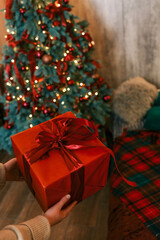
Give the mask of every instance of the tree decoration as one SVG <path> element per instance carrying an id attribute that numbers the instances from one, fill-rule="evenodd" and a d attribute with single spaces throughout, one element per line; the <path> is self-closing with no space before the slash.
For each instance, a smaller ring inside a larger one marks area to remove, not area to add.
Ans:
<path id="1" fill-rule="evenodd" d="M 11 143 L 8 142 L 9 137 L 16 132 L 20 132 L 36 124 L 44 121 L 57 115 L 71 110 L 79 117 L 94 121 L 99 127 L 99 131 L 103 136 L 106 117 L 109 116 L 110 109 L 108 103 L 110 99 L 111 90 L 104 80 L 98 73 L 99 63 L 92 58 L 93 48 L 95 44 L 87 28 L 85 21 L 78 21 L 74 15 L 70 13 L 72 6 L 68 4 L 70 0 L 24 0 L 20 1 L 14 0 L 6 0 L 6 19 L 8 48 L 4 49 L 3 63 L 5 67 L 5 95 L 0 100 L 6 107 L 6 121 L 4 127 L 0 127 L 0 149 L 4 149 L 11 152 Z"/>
<path id="2" fill-rule="evenodd" d="M 110 101 L 111 97 L 109 96 L 105 96 L 104 95 L 103 100 L 106 102 Z"/>
<path id="3" fill-rule="evenodd" d="M 11 95 L 7 95 L 6 98 L 7 101 L 12 101 L 12 96 Z"/>
<path id="4" fill-rule="evenodd" d="M 23 14 L 26 12 L 26 9 L 22 8 L 20 8 L 20 13 Z"/>
<path id="5" fill-rule="evenodd" d="M 54 85 L 48 85 L 47 88 L 48 91 L 52 91 L 54 87 Z"/>
<path id="6" fill-rule="evenodd" d="M 51 55 L 44 54 L 42 58 L 43 63 L 46 64 L 50 64 L 51 63 L 53 58 L 52 57 Z"/>

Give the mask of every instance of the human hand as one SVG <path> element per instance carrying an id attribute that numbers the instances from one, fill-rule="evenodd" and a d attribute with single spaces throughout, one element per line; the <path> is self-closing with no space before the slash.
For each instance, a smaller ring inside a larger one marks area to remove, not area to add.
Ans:
<path id="1" fill-rule="evenodd" d="M 46 211 L 44 215 L 48 220 L 51 226 L 56 224 L 58 223 L 68 216 L 74 207 L 77 203 L 77 201 L 75 201 L 68 206 L 64 209 L 62 211 L 62 209 L 65 204 L 69 200 L 71 196 L 69 194 L 65 196 L 64 196 L 60 201 Z"/>
<path id="2" fill-rule="evenodd" d="M 23 176 L 22 176 L 17 163 L 17 159 L 15 158 L 14 158 L 10 160 L 4 164 L 5 169 L 6 173 L 6 180 L 9 181 L 19 181 L 23 180 Z"/>

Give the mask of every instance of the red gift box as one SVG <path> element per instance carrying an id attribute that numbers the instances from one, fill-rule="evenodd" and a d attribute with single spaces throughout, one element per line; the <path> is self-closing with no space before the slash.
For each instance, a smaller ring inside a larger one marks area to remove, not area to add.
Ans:
<path id="1" fill-rule="evenodd" d="M 26 130 L 11 137 L 13 147 L 18 163 L 20 169 L 29 187 L 34 194 L 41 207 L 45 211 L 67 194 L 71 194 L 71 198 L 70 202 L 77 200 L 79 202 L 96 192 L 105 186 L 107 179 L 110 156 L 110 149 L 103 145 L 97 137 L 98 135 L 94 124 L 84 119 L 76 118 L 74 114 L 69 112 L 31 128 Z"/>

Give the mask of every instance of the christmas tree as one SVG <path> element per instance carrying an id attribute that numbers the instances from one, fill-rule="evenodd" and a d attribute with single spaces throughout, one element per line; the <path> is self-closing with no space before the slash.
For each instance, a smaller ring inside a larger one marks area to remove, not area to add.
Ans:
<path id="1" fill-rule="evenodd" d="M 106 118 L 109 114 L 110 110 L 108 101 L 110 100 L 111 90 L 105 82 L 103 78 L 99 76 L 97 69 L 100 67 L 98 62 L 92 59 L 92 54 L 94 50 L 94 43 L 87 29 L 88 23 L 85 21 L 81 21 L 71 13 L 72 6 L 69 4 L 69 0 L 7 0 L 5 12 L 7 35 L 4 37 L 8 40 L 8 45 L 3 47 L 3 63 L 5 70 L 4 76 L 5 82 L 5 94 L 1 97 L 1 101 L 4 105 L 6 113 L 5 122 L 4 126 L 0 128 L 0 148 L 12 152 L 10 136 L 54 117 L 59 114 L 71 111 L 78 117 L 86 118 L 95 122 L 99 129 L 100 134 L 104 139 L 104 127 L 106 122 Z"/>

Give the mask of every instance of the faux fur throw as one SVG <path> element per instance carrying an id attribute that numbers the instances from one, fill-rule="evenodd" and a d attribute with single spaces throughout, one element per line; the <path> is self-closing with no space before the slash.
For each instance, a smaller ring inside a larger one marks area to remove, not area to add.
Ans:
<path id="1" fill-rule="evenodd" d="M 115 114 L 116 114 L 127 123 L 129 127 L 139 124 L 139 123 L 153 104 L 158 95 L 158 93 L 157 89 L 153 84 L 149 83 L 144 79 L 140 77 L 136 77 L 136 78 L 131 79 L 124 82 L 118 87 L 114 94 L 113 103 L 113 110 Z"/>

